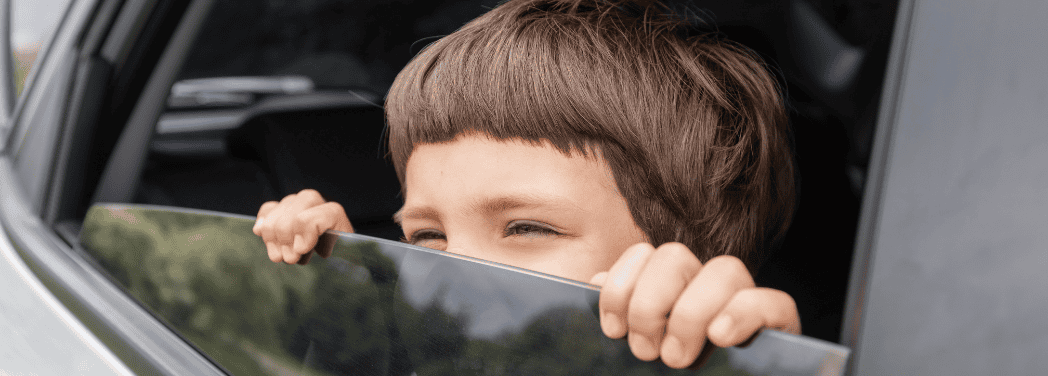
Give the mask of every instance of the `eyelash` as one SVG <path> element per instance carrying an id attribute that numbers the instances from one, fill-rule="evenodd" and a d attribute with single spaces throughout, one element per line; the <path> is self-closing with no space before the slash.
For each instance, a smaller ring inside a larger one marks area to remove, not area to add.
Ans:
<path id="1" fill-rule="evenodd" d="M 535 236 L 558 236 L 563 234 L 552 228 L 548 225 L 538 222 L 530 221 L 511 221 L 503 232 L 503 237 L 532 235 Z M 446 240 L 446 235 L 439 231 L 431 229 L 423 229 L 413 233 L 409 238 L 401 237 L 401 241 L 407 243 L 417 245 L 419 242 L 427 240 Z"/>
<path id="2" fill-rule="evenodd" d="M 427 240 L 446 240 L 446 235 L 439 231 L 431 229 L 425 229 L 423 230 L 419 230 L 411 234 L 410 238 L 406 238 L 402 237 L 400 241 L 415 245 L 417 245 L 420 241 Z"/>
<path id="3" fill-rule="evenodd" d="M 549 226 L 539 222 L 529 221 L 512 221 L 503 232 L 503 237 L 507 237 L 517 235 L 528 235 L 530 234 L 546 236 L 553 236 L 562 235 L 561 233 L 553 229 Z M 530 229 L 530 232 L 525 230 Z"/>

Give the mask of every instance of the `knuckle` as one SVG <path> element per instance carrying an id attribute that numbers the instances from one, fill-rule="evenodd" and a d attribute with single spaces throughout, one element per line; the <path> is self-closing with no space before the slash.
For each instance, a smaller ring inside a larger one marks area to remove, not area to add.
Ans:
<path id="1" fill-rule="evenodd" d="M 683 244 L 676 242 L 670 242 L 659 246 L 653 255 L 653 259 L 664 260 L 683 260 L 691 258 L 697 259 L 688 247 Z"/>
<path id="2" fill-rule="evenodd" d="M 340 204 L 336 202 L 330 202 L 326 204 L 330 204 L 333 208 L 334 214 L 335 215 L 339 217 L 347 217 L 344 207 Z"/>
<path id="3" fill-rule="evenodd" d="M 259 230 L 264 233 L 265 232 L 270 228 L 272 224 L 272 220 L 266 217 L 258 217 L 256 221 L 256 225 Z"/>
<path id="4" fill-rule="evenodd" d="M 755 285 L 747 267 L 740 259 L 734 256 L 722 255 L 710 259 L 703 268 L 713 270 L 716 274 L 724 277 L 724 280 L 737 289 L 754 287 Z"/>
<path id="5" fill-rule="evenodd" d="M 310 202 L 325 202 L 322 196 L 319 192 L 314 189 L 307 189 L 309 188 L 301 190 L 297 195 L 303 199 L 307 200 Z"/>
<path id="6" fill-rule="evenodd" d="M 695 254 L 684 244 L 674 242 L 664 244 L 658 248 L 656 253 L 652 257 L 653 261 L 661 265 L 668 265 L 680 271 L 695 272 L 702 266 Z"/>
<path id="7" fill-rule="evenodd" d="M 289 221 L 290 227 L 293 232 L 298 232 L 306 226 L 310 221 L 311 217 L 310 213 L 304 211 L 302 212 L 295 213 L 289 217 Z"/>
<path id="8" fill-rule="evenodd" d="M 259 229 L 260 234 L 264 240 L 270 241 L 275 235 L 274 223 L 275 221 L 267 218 L 261 225 Z"/>
<path id="9" fill-rule="evenodd" d="M 742 272 L 748 273 L 748 270 L 742 260 L 737 257 L 729 255 L 720 255 L 722 256 L 717 256 L 709 260 L 706 264 L 707 267 L 714 266 L 717 268 L 722 268 L 731 272 L 737 273 Z"/>
<path id="10" fill-rule="evenodd" d="M 317 215 L 309 212 L 301 212 L 296 214 L 294 219 L 296 228 L 304 232 L 308 232 L 313 230 L 313 223 L 315 222 Z"/>
<path id="11" fill-rule="evenodd" d="M 677 305 L 672 310 L 668 319 L 669 326 L 673 328 L 676 332 L 685 333 L 694 333 L 699 330 L 700 325 L 704 322 L 704 312 L 693 305 Z"/>
<path id="12" fill-rule="evenodd" d="M 614 285 L 616 286 L 607 285 L 602 288 L 599 303 L 601 309 L 609 311 L 620 311 L 625 308 L 627 295 L 625 290 L 622 286 Z"/>
<path id="13" fill-rule="evenodd" d="M 633 319 L 635 315 L 631 312 L 628 319 L 628 331 L 648 335 L 661 335 L 664 331 L 666 320 L 652 319 Z"/>
<path id="14" fill-rule="evenodd" d="M 267 201 L 261 205 L 259 210 L 258 212 L 258 216 L 260 216 L 267 212 L 271 210 L 278 205 L 278 201 Z"/>
<path id="15" fill-rule="evenodd" d="M 759 291 L 751 289 L 739 291 L 732 300 L 734 300 L 734 304 L 738 310 L 745 312 L 752 312 L 761 308 L 764 302 Z"/>
<path id="16" fill-rule="evenodd" d="M 759 289 L 753 289 L 755 295 L 760 292 L 768 294 L 770 298 L 776 302 L 776 304 L 787 310 L 786 312 L 796 312 L 797 308 L 796 301 L 790 295 L 785 292 L 778 290 L 767 288 L 761 288 Z"/>
<path id="17" fill-rule="evenodd" d="M 273 231 L 278 238 L 285 241 L 290 237 L 294 235 L 294 229 L 295 225 L 294 221 L 283 220 L 279 223 L 272 225 L 274 226 Z"/>
<path id="18" fill-rule="evenodd" d="M 627 320 L 631 329 L 643 333 L 660 333 L 664 327 L 667 319 L 666 313 L 654 306 L 641 304 L 631 304 L 630 309 L 627 315 Z"/>

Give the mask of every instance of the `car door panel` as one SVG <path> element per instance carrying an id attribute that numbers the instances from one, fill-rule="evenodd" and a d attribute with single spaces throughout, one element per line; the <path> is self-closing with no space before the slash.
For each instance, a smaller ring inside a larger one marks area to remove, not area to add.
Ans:
<path id="1" fill-rule="evenodd" d="M 885 135 L 879 198 L 871 203 L 866 240 L 870 255 L 862 284 L 852 284 L 866 295 L 853 306 L 856 358 L 855 374 L 1043 374 L 1048 367 L 1048 326 L 1044 326 L 1044 314 L 1048 309 L 1048 280 L 1044 271 L 1047 264 L 1048 167 L 1048 77 L 1043 62 L 1048 60 L 1048 41 L 1044 19 L 1048 17 L 1048 4 L 1041 2 L 913 1 L 910 29 L 893 60 L 897 88 L 882 118 L 891 131 Z"/>
<path id="2" fill-rule="evenodd" d="M 5 245 L 10 244 L 20 258 L 47 289 L 36 293 L 54 295 L 40 299 L 56 299 L 71 315 L 45 311 L 34 313 L 40 315 L 58 315 L 73 319 L 64 323 L 73 328 L 89 344 L 102 343 L 101 347 L 95 346 L 89 350 L 104 359 L 118 359 L 135 373 L 144 374 L 201 375 L 222 374 L 218 369 L 177 336 L 158 322 L 137 303 L 111 284 L 83 254 L 77 252 L 40 220 L 26 204 L 15 179 L 9 162 L 5 159 L 0 161 L 0 221 L 4 226 Z M 57 374 L 77 374 L 76 370 Z"/>
<path id="3" fill-rule="evenodd" d="M 179 337 L 165 328 L 138 305 L 101 276 L 90 260 L 70 247 L 69 242 L 57 234 L 52 222 L 45 221 L 41 212 L 53 183 L 57 192 L 64 192 L 76 177 L 72 174 L 53 180 L 56 154 L 61 156 L 63 163 L 84 163 L 56 150 L 64 140 L 66 146 L 86 140 L 76 139 L 78 129 L 65 130 L 69 96 L 78 62 L 82 73 L 103 72 L 107 69 L 93 69 L 89 56 L 81 61 L 83 44 L 92 39 L 99 27 L 106 29 L 109 25 L 97 25 L 90 22 L 109 23 L 106 17 L 119 1 L 106 1 L 102 7 L 99 1 L 81 0 L 73 4 L 37 74 L 38 78 L 32 81 L 15 116 L 19 122 L 0 160 L 0 220 L 4 233 L 2 246 L 13 251 L 2 261 L 17 268 L 19 261 L 33 274 L 20 274 L 37 280 L 8 286 L 21 292 L 33 292 L 39 301 L 51 304 L 48 311 L 40 310 L 41 304 L 26 303 L 6 312 L 34 315 L 40 325 L 27 322 L 19 339 L 25 339 L 27 352 L 48 347 L 68 352 L 49 355 L 69 358 L 45 363 L 39 356 L 13 360 L 11 364 L 41 363 L 28 368 L 28 373 L 79 374 L 86 372 L 112 372 L 118 374 L 221 374 L 221 370 L 202 357 Z M 76 94 L 86 97 L 104 95 L 87 89 L 94 85 L 84 85 L 107 75 L 81 74 L 76 82 L 86 89 Z M 62 169 L 63 174 L 82 168 L 87 164 L 73 164 Z M 71 128 L 80 123 L 69 120 Z M 45 335 L 50 330 L 56 331 L 54 336 Z M 85 109 L 77 107 L 72 113 Z M 41 284 L 45 289 L 34 288 Z"/>
<path id="4" fill-rule="evenodd" d="M 124 289 L 169 325 L 235 374 L 282 374 L 286 372 L 314 374 L 395 375 L 476 372 L 483 374 L 635 374 L 639 373 L 716 375 L 725 374 L 842 374 L 849 350 L 824 341 L 766 330 L 744 348 L 714 349 L 708 364 L 697 371 L 671 369 L 658 362 L 639 362 L 623 340 L 610 340 L 602 334 L 596 312 L 599 290 L 594 286 L 500 264 L 361 235 L 329 232 L 321 238 L 319 247 L 332 250 L 331 258 L 316 258 L 304 266 L 269 262 L 260 239 L 251 232 L 254 218 L 198 210 L 121 204 L 94 206 L 87 216 L 80 243 Z"/>
<path id="5" fill-rule="evenodd" d="M 0 289 L 0 333 L 4 333 L 0 346 L 0 351 L 4 372 L 11 374 L 70 374 L 81 373 L 121 375 L 131 375 L 130 371 L 93 333 L 89 331 L 63 303 L 55 297 L 22 260 L 22 256 L 14 249 L 6 231 L 0 231 Z M 0 208 L 9 209 L 6 205 Z"/>

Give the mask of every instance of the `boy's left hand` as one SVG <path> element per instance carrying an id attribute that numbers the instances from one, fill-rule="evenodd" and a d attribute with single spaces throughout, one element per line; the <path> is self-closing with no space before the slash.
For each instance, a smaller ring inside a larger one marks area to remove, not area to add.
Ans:
<path id="1" fill-rule="evenodd" d="M 740 259 L 730 256 L 718 256 L 703 264 L 681 243 L 666 243 L 655 249 L 651 244 L 639 243 L 628 248 L 608 272 L 597 273 L 590 282 L 602 286 L 599 303 L 601 323 L 604 333 L 611 338 L 620 338 L 628 333 L 628 342 L 633 354 L 642 360 L 649 361 L 658 358 L 672 368 L 690 367 L 702 351 L 707 338 L 716 346 L 727 347 L 738 345 L 749 339 L 762 328 L 770 328 L 800 335 L 800 319 L 793 299 L 782 291 L 756 287 L 746 267 Z"/>

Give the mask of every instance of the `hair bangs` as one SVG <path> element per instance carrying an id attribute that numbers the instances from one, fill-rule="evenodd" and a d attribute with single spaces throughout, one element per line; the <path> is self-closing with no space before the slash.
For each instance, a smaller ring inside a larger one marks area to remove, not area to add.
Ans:
<path id="1" fill-rule="evenodd" d="M 566 154 L 577 153 L 586 156 L 600 145 L 622 142 L 616 134 L 636 131 L 626 122 L 642 120 L 636 116 L 651 116 L 635 110 L 637 98 L 623 98 L 638 88 L 621 87 L 626 80 L 619 77 L 627 67 L 611 66 L 623 58 L 602 58 L 612 54 L 626 54 L 626 51 L 611 51 L 605 44 L 587 42 L 595 31 L 582 22 L 523 14 L 517 28 L 499 29 L 495 32 L 468 24 L 458 31 L 428 46 L 404 68 L 391 88 L 387 100 L 387 120 L 390 131 L 390 151 L 400 179 L 404 179 L 404 166 L 416 144 L 449 142 L 461 134 L 477 133 L 500 139 L 519 139 L 537 144 L 548 142 Z"/>
<path id="2" fill-rule="evenodd" d="M 787 122 L 778 85 L 761 59 L 750 51 L 694 26 L 695 20 L 676 16 L 656 0 L 510 0 L 422 50 L 398 75 L 387 96 L 386 108 L 390 153 L 399 178 L 404 183 L 407 161 L 416 145 L 449 142 L 462 134 L 482 134 L 498 140 L 516 139 L 538 145 L 548 143 L 565 153 L 599 157 L 608 163 L 634 220 L 654 245 L 672 241 L 683 242 L 704 261 L 718 254 L 735 254 L 755 269 L 760 254 L 779 243 L 791 220 L 795 201 L 794 170 Z"/>

